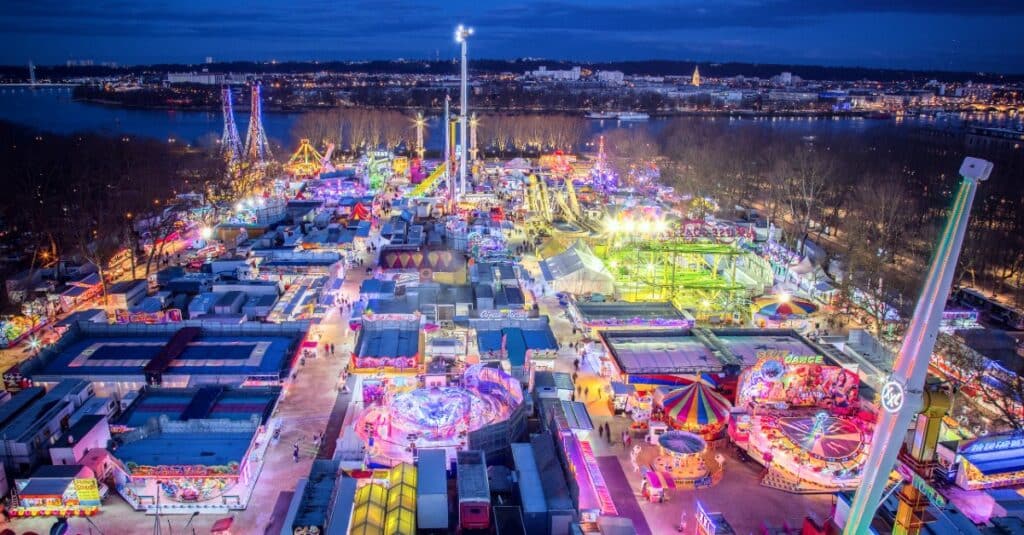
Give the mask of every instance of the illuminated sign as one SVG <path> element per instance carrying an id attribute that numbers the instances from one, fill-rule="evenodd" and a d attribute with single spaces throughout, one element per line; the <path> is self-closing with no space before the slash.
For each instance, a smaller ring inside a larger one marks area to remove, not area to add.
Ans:
<path id="1" fill-rule="evenodd" d="M 130 312 L 125 309 L 118 309 L 113 312 L 114 322 L 120 324 L 138 323 L 147 324 L 177 323 L 183 321 L 182 312 L 178 309 L 169 309 L 165 311 L 147 312 Z"/>
<path id="2" fill-rule="evenodd" d="M 100 495 L 97 481 L 93 478 L 76 478 L 73 482 L 76 494 L 81 505 L 88 506 L 98 506 L 100 503 Z"/>
<path id="3" fill-rule="evenodd" d="M 502 319 L 506 318 L 511 319 L 524 320 L 529 318 L 529 312 L 522 310 L 481 310 L 479 314 L 480 319 Z"/>
<path id="4" fill-rule="evenodd" d="M 804 364 L 824 364 L 824 357 L 821 355 L 794 355 L 785 350 L 759 350 L 756 354 L 759 361 L 770 360 L 774 360 L 781 361 L 785 364 L 799 365 Z"/>
<path id="5" fill-rule="evenodd" d="M 882 408 L 891 413 L 898 413 L 903 406 L 905 394 L 903 385 L 894 379 L 890 379 L 883 385 L 880 396 Z"/>
<path id="6" fill-rule="evenodd" d="M 941 509 L 946 505 L 946 499 L 941 495 L 926 481 L 918 474 L 904 464 L 898 463 L 895 470 L 916 489 L 922 493 L 934 506 Z"/>

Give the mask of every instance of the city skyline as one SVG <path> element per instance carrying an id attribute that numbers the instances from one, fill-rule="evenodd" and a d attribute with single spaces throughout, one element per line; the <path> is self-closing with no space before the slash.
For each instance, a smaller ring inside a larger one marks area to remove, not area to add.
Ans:
<path id="1" fill-rule="evenodd" d="M 740 62 L 953 71 L 1024 72 L 1024 51 L 1020 50 L 1016 30 L 1024 20 L 1024 4 L 998 0 L 970 6 L 954 2 L 826 2 L 810 5 L 794 0 L 741 2 L 731 1 L 705 6 L 698 2 L 644 2 L 622 7 L 605 0 L 586 3 L 559 1 L 521 0 L 484 8 L 462 0 L 440 6 L 411 0 L 390 0 L 369 5 L 339 6 L 329 2 L 314 2 L 298 8 L 266 0 L 248 5 L 245 11 L 225 9 L 221 3 L 195 1 L 173 4 L 134 4 L 110 1 L 83 7 L 52 2 L 12 2 L 0 17 L 4 45 L 0 63 L 62 64 L 71 58 L 123 64 L 200 63 L 209 55 L 218 61 L 247 60 L 281 60 L 454 59 L 459 51 L 449 29 L 462 21 L 476 28 L 472 57 L 502 59 L 525 57 L 595 61 L 667 59 L 707 62 Z"/>

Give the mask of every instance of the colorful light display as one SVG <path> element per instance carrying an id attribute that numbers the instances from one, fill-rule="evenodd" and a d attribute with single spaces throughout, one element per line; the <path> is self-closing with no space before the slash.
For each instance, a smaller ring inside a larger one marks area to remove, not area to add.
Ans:
<path id="1" fill-rule="evenodd" d="M 415 448 L 443 448 L 457 450 L 467 447 L 468 433 L 486 426 L 504 421 L 524 401 L 520 383 L 501 370 L 479 364 L 469 367 L 463 377 L 462 386 L 415 388 L 402 391 L 395 388 L 384 393 L 382 403 L 370 407 L 357 417 L 355 426 L 357 432 L 370 448 L 371 454 L 382 457 L 391 464 L 412 461 Z"/>

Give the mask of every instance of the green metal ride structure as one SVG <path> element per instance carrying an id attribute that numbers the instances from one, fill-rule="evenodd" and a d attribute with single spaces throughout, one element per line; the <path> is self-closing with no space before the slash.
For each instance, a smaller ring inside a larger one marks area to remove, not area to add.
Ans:
<path id="1" fill-rule="evenodd" d="M 670 301 L 678 307 L 696 311 L 697 320 L 706 321 L 716 316 L 725 316 L 734 321 L 745 322 L 750 319 L 751 297 L 748 286 L 738 281 L 737 268 L 742 258 L 751 254 L 732 244 L 693 242 L 675 238 L 639 237 L 623 236 L 608 243 L 599 254 L 615 278 L 618 297 L 623 300 L 636 302 L 651 301 Z"/>

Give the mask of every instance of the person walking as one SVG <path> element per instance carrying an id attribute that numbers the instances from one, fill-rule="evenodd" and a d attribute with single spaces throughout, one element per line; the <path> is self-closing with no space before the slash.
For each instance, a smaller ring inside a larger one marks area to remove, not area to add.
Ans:
<path id="1" fill-rule="evenodd" d="M 610 446 L 612 443 L 612 438 L 610 430 L 610 426 L 608 422 L 607 421 L 604 425 L 604 432 Z"/>

